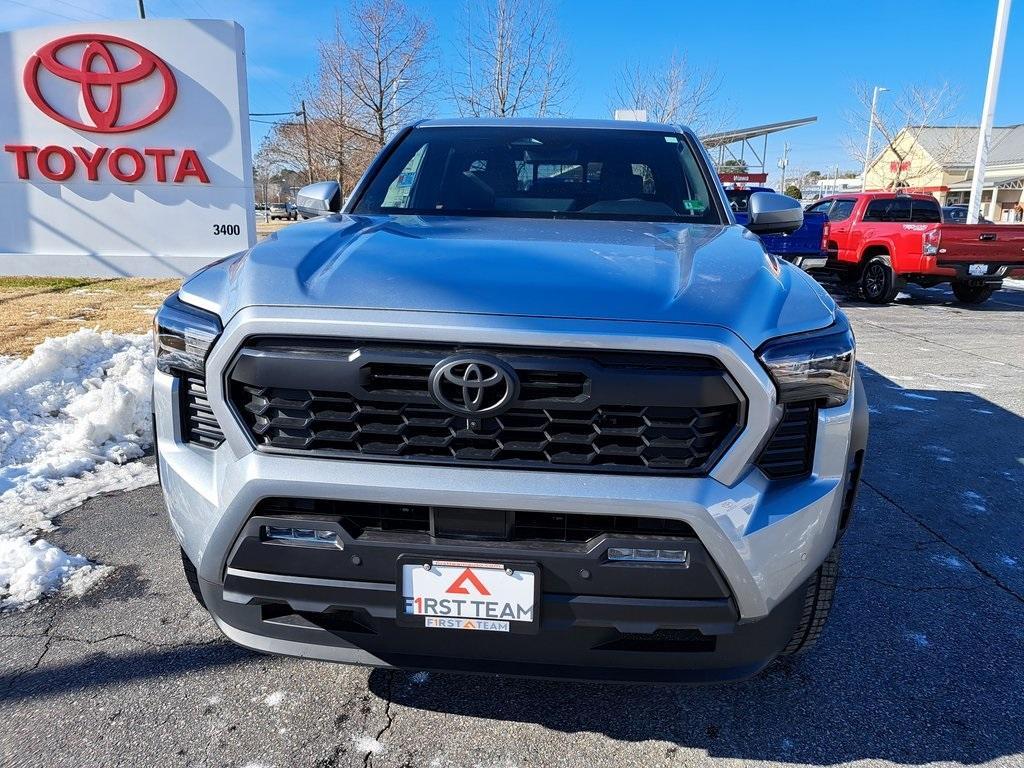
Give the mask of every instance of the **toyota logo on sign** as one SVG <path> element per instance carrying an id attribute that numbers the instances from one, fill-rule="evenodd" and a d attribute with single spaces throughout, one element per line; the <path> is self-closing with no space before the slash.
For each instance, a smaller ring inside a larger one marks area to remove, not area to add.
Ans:
<path id="1" fill-rule="evenodd" d="M 173 106 L 177 93 L 177 86 L 172 71 L 165 62 L 143 46 L 123 38 L 99 34 L 80 34 L 60 38 L 43 46 L 28 60 L 24 73 L 24 87 L 34 105 L 54 120 L 75 129 L 100 133 L 123 133 L 140 129 L 159 121 Z M 55 105 L 44 94 L 44 89 L 53 96 L 63 87 L 76 89 L 74 93 L 65 93 L 61 104 Z M 161 89 L 157 100 L 140 98 L 151 82 Z M 72 113 L 68 106 L 74 102 L 72 96 L 80 96 L 86 115 Z M 134 108 L 131 118 L 124 118 L 125 106 L 129 100 Z"/>
<path id="2" fill-rule="evenodd" d="M 446 410 L 472 419 L 496 415 L 507 409 L 518 395 L 518 378 L 514 370 L 501 361 L 494 358 L 457 355 L 441 360 L 433 369 L 429 378 L 429 389 L 434 400 Z"/>

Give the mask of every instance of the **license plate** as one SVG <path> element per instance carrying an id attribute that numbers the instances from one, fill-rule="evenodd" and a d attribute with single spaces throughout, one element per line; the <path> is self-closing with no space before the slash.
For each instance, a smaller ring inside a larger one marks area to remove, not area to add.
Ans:
<path id="1" fill-rule="evenodd" d="M 487 563 L 404 557 L 399 560 L 400 601 L 398 615 L 400 624 L 425 628 L 507 632 L 535 632 L 538 625 L 539 572 L 535 564 Z"/>
<path id="2" fill-rule="evenodd" d="M 972 276 L 983 276 L 987 275 L 988 271 L 988 264 L 970 264 L 968 268 L 969 274 Z"/>

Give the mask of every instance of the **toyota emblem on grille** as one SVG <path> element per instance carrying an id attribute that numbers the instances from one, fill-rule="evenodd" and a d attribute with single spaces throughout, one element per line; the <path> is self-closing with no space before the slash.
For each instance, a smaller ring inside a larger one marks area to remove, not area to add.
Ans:
<path id="1" fill-rule="evenodd" d="M 517 375 L 513 369 L 497 358 L 457 355 L 443 359 L 434 366 L 429 378 L 429 387 L 431 395 L 440 406 L 456 414 L 475 419 L 496 415 L 506 410 L 517 397 L 519 384 Z"/>

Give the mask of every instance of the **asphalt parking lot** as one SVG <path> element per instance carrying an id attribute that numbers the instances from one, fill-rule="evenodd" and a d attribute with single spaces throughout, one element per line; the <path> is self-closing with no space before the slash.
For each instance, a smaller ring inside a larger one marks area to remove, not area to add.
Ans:
<path id="1" fill-rule="evenodd" d="M 880 308 L 847 301 L 872 408 L 870 452 L 854 525 L 844 544 L 839 594 L 824 640 L 809 656 L 774 665 L 755 679 L 738 684 L 692 688 L 574 684 L 365 669 L 252 654 L 225 642 L 187 591 L 157 487 L 98 499 L 63 516 L 54 543 L 116 567 L 111 577 L 81 599 L 51 599 L 24 611 L 0 615 L 0 765 L 10 766 L 419 766 L 831 765 L 859 761 L 873 765 L 1024 765 L 1024 290 L 1004 291 L 980 309 L 955 305 L 949 291 L 911 289 L 896 305 Z"/>

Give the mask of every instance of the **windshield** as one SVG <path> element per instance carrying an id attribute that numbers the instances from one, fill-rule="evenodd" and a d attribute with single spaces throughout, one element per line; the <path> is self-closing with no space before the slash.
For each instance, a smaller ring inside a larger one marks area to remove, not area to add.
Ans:
<path id="1" fill-rule="evenodd" d="M 352 212 L 366 214 L 458 215 L 722 223 L 696 157 L 685 136 L 669 133 L 612 129 L 457 126 L 413 128 L 371 180 Z"/>

